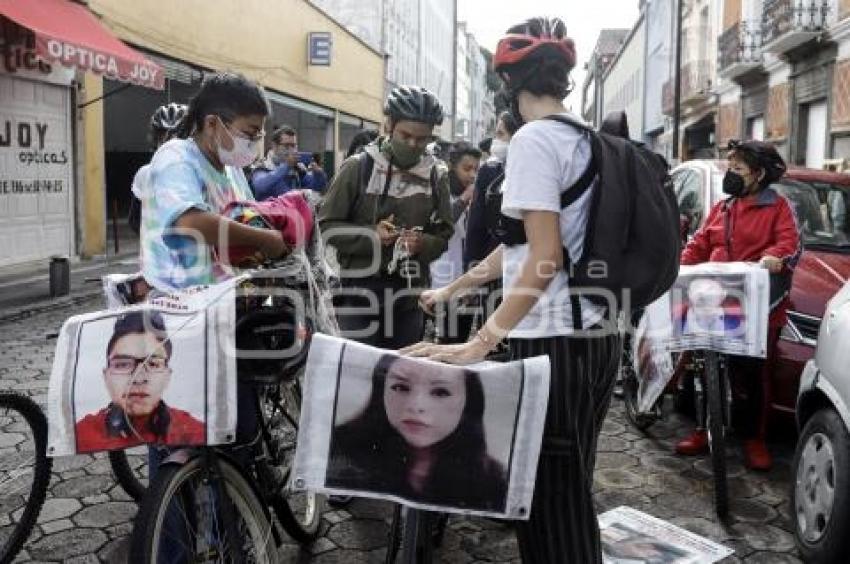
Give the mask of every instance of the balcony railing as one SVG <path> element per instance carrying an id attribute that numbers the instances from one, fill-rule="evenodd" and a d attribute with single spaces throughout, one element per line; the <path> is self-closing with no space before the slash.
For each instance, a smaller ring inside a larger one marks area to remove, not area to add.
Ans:
<path id="1" fill-rule="evenodd" d="M 732 78 L 742 75 L 759 66 L 763 59 L 761 48 L 762 42 L 761 22 L 741 21 L 728 29 L 718 38 L 718 49 L 719 53 L 718 62 L 720 75 L 727 78 Z"/>
<path id="2" fill-rule="evenodd" d="M 681 99 L 683 108 L 687 108 L 704 102 L 710 97 L 712 85 L 711 78 L 711 68 L 710 61 L 705 60 L 690 62 L 683 66 L 681 72 Z M 665 114 L 672 115 L 674 108 L 674 78 L 670 78 L 663 86 L 662 93 L 662 109 Z"/>
<path id="3" fill-rule="evenodd" d="M 834 9 L 835 0 L 764 0 L 763 13 L 763 22 L 764 46 L 765 50 L 775 53 L 784 53 L 812 39 L 825 30 L 828 24 L 828 16 Z"/>

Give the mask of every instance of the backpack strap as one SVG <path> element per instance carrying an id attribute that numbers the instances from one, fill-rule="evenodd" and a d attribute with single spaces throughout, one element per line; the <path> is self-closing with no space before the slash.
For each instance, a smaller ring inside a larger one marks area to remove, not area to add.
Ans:
<path id="1" fill-rule="evenodd" d="M 349 209 L 349 220 L 359 205 L 362 195 L 366 192 L 374 167 L 374 160 L 365 150 L 357 156 L 359 165 L 358 183 L 358 188 L 353 202 Z"/>

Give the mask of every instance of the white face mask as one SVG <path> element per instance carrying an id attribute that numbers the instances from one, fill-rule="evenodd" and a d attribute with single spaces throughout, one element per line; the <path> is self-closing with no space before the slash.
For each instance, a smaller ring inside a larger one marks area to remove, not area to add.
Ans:
<path id="1" fill-rule="evenodd" d="M 492 141 L 490 151 L 491 155 L 495 157 L 501 162 L 505 163 L 507 158 L 509 147 L 509 143 L 505 141 L 498 139 L 494 138 Z"/>
<path id="2" fill-rule="evenodd" d="M 263 140 L 262 134 L 259 139 L 251 140 L 231 134 L 227 127 L 219 117 L 219 121 L 230 138 L 233 144 L 233 148 L 229 150 L 225 149 L 219 144 L 217 150 L 219 159 L 222 164 L 241 168 L 250 165 L 257 158 L 259 146 Z"/>

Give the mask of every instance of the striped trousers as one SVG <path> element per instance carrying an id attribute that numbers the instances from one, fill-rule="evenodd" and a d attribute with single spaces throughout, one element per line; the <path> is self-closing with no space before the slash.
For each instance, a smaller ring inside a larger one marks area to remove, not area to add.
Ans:
<path id="1" fill-rule="evenodd" d="M 551 369 L 550 393 L 542 448 L 529 521 L 517 521 L 517 536 L 522 562 L 526 564 L 590 564 L 602 562 L 599 530 L 592 494 L 592 489 L 597 440 L 609 406 L 619 361 L 621 344 L 618 334 L 605 337 L 558 337 L 534 339 L 513 339 L 509 341 L 512 360 L 544 355 L 550 357 Z"/>

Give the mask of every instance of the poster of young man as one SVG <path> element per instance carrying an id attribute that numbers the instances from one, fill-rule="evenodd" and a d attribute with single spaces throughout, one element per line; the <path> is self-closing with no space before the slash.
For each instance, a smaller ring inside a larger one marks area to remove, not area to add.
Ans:
<path id="1" fill-rule="evenodd" d="M 191 446 L 231 442 L 235 427 L 235 394 L 236 372 L 233 342 L 233 287 L 219 286 L 184 297 L 166 296 L 151 304 L 72 317 L 65 323 L 59 336 L 48 396 L 48 451 L 51 456 L 124 449 L 144 444 Z"/>
<path id="2" fill-rule="evenodd" d="M 545 357 L 507 364 L 494 363 L 460 367 L 414 359 L 342 339 L 317 335 L 313 340 L 305 377 L 305 395 L 293 479 L 293 487 L 337 494 L 387 499 L 424 509 L 515 518 L 528 518 L 548 396 L 549 362 Z"/>

